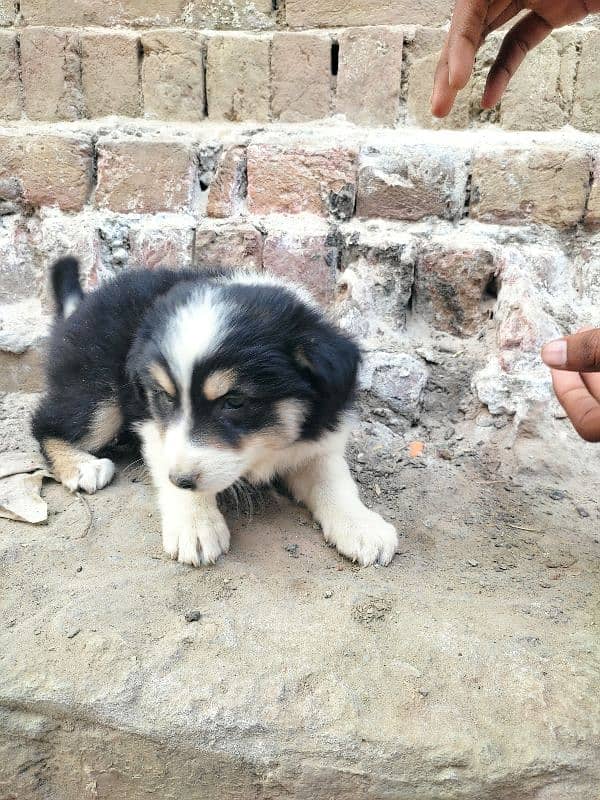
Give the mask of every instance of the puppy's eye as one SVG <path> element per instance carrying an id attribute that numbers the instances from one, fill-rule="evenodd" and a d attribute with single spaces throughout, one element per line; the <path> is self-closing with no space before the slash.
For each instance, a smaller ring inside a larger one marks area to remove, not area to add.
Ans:
<path id="1" fill-rule="evenodd" d="M 223 408 L 228 409 L 239 409 L 243 407 L 246 402 L 246 398 L 242 394 L 236 393 L 230 393 L 224 398 L 223 403 Z"/>
<path id="2" fill-rule="evenodd" d="M 171 395 L 161 388 L 156 388 L 153 393 L 156 401 L 166 408 L 170 408 L 175 402 L 175 398 Z"/>

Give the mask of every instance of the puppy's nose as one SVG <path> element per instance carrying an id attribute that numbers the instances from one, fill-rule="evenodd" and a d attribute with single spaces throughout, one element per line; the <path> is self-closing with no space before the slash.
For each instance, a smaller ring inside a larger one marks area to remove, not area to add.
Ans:
<path id="1" fill-rule="evenodd" d="M 185 474 L 169 473 L 169 479 L 173 484 L 179 488 L 188 490 L 192 490 L 196 488 L 197 484 L 197 479 L 195 475 Z"/>

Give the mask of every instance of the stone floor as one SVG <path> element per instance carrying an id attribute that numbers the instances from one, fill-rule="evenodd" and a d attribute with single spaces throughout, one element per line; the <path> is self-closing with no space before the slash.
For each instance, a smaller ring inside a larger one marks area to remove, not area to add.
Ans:
<path id="1" fill-rule="evenodd" d="M 392 471 L 359 433 L 350 451 L 366 500 L 396 523 L 403 538 L 391 567 L 359 569 L 328 548 L 305 511 L 276 496 L 267 497 L 251 518 L 231 513 L 232 551 L 213 568 L 196 570 L 171 562 L 161 553 L 157 511 L 143 473 L 124 459 L 116 483 L 85 502 L 49 481 L 43 488 L 51 512 L 47 526 L 0 521 L 0 800 L 184 800 L 275 799 L 338 800 L 597 800 L 600 796 L 599 506 L 597 484 L 491 472 L 477 452 L 449 461 L 428 450 L 418 459 L 401 459 Z M 18 422 L 5 416 L 3 441 L 25 446 Z"/>

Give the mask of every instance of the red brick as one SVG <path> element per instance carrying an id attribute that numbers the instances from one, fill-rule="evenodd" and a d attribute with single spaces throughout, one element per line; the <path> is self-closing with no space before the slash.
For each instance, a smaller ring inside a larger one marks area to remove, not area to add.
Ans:
<path id="1" fill-rule="evenodd" d="M 20 119 L 22 113 L 21 90 L 19 78 L 19 72 L 16 35 L 13 31 L 0 31 L 0 116 L 6 120 Z"/>
<path id="2" fill-rule="evenodd" d="M 273 8 L 273 0 L 188 0 L 185 11 L 185 18 L 186 24 L 205 29 L 234 30 L 261 30 L 274 27 L 276 21 L 277 13 Z"/>
<path id="3" fill-rule="evenodd" d="M 0 194 L 8 188 L 14 193 L 12 199 L 34 207 L 47 206 L 57 206 L 64 211 L 78 211 L 86 204 L 91 190 L 93 165 L 91 141 L 86 137 L 37 134 L 26 136 L 0 136 L 0 188 Z"/>
<path id="4" fill-rule="evenodd" d="M 30 119 L 51 121 L 76 119 L 82 116 L 83 102 L 80 81 L 80 50 L 79 35 L 75 32 L 61 31 L 49 29 L 25 29 L 20 32 L 21 62 L 22 78 L 25 100 L 25 113 Z"/>
<path id="5" fill-rule="evenodd" d="M 187 268 L 192 267 L 194 238 L 194 230 L 191 226 L 185 227 L 176 227 L 172 225 L 162 225 L 153 221 L 144 223 L 129 230 L 129 245 L 130 251 L 129 258 L 131 266 L 145 269 L 168 268 Z"/>
<path id="6" fill-rule="evenodd" d="M 268 121 L 270 100 L 270 42 L 266 37 L 231 35 L 209 38 L 207 50 L 207 91 L 209 116 L 214 119 L 222 119 L 234 122 L 246 120 Z"/>
<path id="7" fill-rule="evenodd" d="M 201 269 L 220 268 L 262 270 L 263 236 L 255 227 L 249 224 L 233 224 L 225 222 L 218 222 L 206 221 L 196 229 L 194 264 Z"/>
<path id="8" fill-rule="evenodd" d="M 210 185 L 207 208 L 208 216 L 220 218 L 234 216 L 240 213 L 244 208 L 247 185 L 247 155 L 245 147 L 234 146 L 225 149 L 220 158 L 214 179 Z"/>
<path id="9" fill-rule="evenodd" d="M 14 0 L 0 0 L 0 25 L 8 25 L 12 24 L 15 18 L 16 12 L 16 8 Z"/>
<path id="10" fill-rule="evenodd" d="M 441 146 L 431 147 L 426 145 L 398 144 L 397 146 L 381 147 L 366 146 L 360 155 L 356 214 L 360 217 L 378 217 L 400 220 L 416 220 L 429 216 L 439 216 L 452 219 L 460 217 L 464 206 L 468 173 L 468 153 L 461 149 Z"/>
<path id="11" fill-rule="evenodd" d="M 353 0 L 343 3 L 338 0 L 286 0 L 286 19 L 290 27 L 330 27 L 409 24 L 428 25 L 436 25 L 446 22 L 450 17 L 453 6 L 452 0 L 442 0 L 438 3 L 427 0 L 382 0 L 378 3 L 371 0 Z"/>
<path id="12" fill-rule="evenodd" d="M 284 146 L 265 144 L 253 144 L 248 147 L 248 206 L 251 213 L 263 214 L 272 212 L 291 213 L 308 212 L 321 215 L 331 213 L 342 220 L 352 216 L 356 187 L 356 151 L 343 147 L 314 146 L 306 144 Z"/>
<path id="13" fill-rule="evenodd" d="M 339 37 L 339 65 L 336 106 L 337 111 L 345 115 L 347 119 L 360 125 L 378 125 L 395 126 L 398 117 L 401 80 L 403 35 L 401 31 L 383 28 L 345 30 Z"/>
<path id="14" fill-rule="evenodd" d="M 176 22 L 188 4 L 186 0 L 128 0 L 101 0 L 27 0 L 21 0 L 20 7 L 25 24 L 30 25 L 81 26 L 102 26 L 111 27 L 124 24 L 145 25 L 168 25 Z"/>
<path id="15" fill-rule="evenodd" d="M 269 232 L 265 241 L 263 255 L 263 264 L 266 271 L 305 287 L 320 304 L 327 305 L 334 299 L 337 276 L 336 267 L 336 250 L 328 244 L 327 233 L 306 233 L 302 230 L 294 229 L 290 227 L 286 230 Z"/>
<path id="16" fill-rule="evenodd" d="M 499 149 L 476 153 L 473 162 L 470 216 L 486 222 L 502 222 L 517 223 L 530 222 L 550 224 L 559 227 L 573 226 L 582 220 L 589 188 L 591 160 L 588 154 L 581 148 L 560 149 L 539 145 L 529 150 Z"/>
<path id="17" fill-rule="evenodd" d="M 203 60 L 203 39 L 198 33 L 191 31 L 147 31 L 142 36 L 142 44 L 144 55 L 142 74 L 142 81 L 145 115 L 150 118 L 194 121 L 204 119 L 205 94 Z"/>
<path id="18" fill-rule="evenodd" d="M 476 333 L 487 318 L 487 309 L 486 287 L 497 271 L 494 253 L 486 248 L 466 248 L 444 244 L 429 247 L 420 255 L 417 263 L 416 304 L 417 313 L 430 320 L 437 329 L 464 336 Z"/>
<path id="19" fill-rule="evenodd" d="M 82 37 L 82 81 L 87 115 L 92 118 L 112 115 L 137 116 L 140 112 L 139 57 L 139 41 L 137 36 L 102 32 L 93 34 L 85 33 Z"/>
<path id="20" fill-rule="evenodd" d="M 144 141 L 139 139 L 129 140 L 106 140 L 98 144 L 98 183 L 95 196 L 96 206 L 117 212 L 126 213 L 180 212 L 190 210 L 195 180 L 195 161 L 191 148 L 183 143 L 172 141 Z"/>
<path id="21" fill-rule="evenodd" d="M 272 110 L 275 118 L 287 122 L 298 122 L 326 117 L 330 114 L 332 97 L 331 54 L 332 41 L 328 35 L 301 33 L 279 33 L 274 35 L 271 60 L 272 80 Z"/>
<path id="22" fill-rule="evenodd" d="M 572 117 L 572 123 L 575 127 L 588 131 L 600 132 L 600 65 L 598 57 L 598 52 L 600 45 L 600 30 L 595 30 L 583 32 L 581 44 L 581 52 L 574 94 L 574 103 Z"/>

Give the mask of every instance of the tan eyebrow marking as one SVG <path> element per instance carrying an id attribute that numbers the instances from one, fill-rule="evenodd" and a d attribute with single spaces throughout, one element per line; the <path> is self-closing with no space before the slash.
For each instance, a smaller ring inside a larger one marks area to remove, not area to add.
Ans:
<path id="1" fill-rule="evenodd" d="M 209 401 L 213 401 L 221 397 L 229 392 L 233 386 L 236 378 L 235 370 L 231 369 L 222 369 L 214 372 L 206 378 L 203 387 L 203 393 Z"/>
<path id="2" fill-rule="evenodd" d="M 149 365 L 149 371 L 152 376 L 166 393 L 173 397 L 176 395 L 176 387 L 166 371 L 160 364 L 154 362 Z"/>

